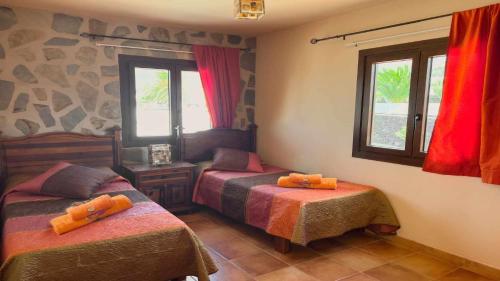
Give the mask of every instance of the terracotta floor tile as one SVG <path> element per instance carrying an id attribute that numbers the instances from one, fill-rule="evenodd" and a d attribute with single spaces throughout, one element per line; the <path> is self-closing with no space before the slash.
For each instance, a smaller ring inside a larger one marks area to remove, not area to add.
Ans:
<path id="1" fill-rule="evenodd" d="M 423 275 L 436 279 L 445 275 L 458 268 L 457 266 L 447 262 L 439 260 L 429 255 L 418 253 L 415 254 L 410 256 L 404 257 L 400 259 L 395 261 L 394 263 L 402 266 Z"/>
<path id="2" fill-rule="evenodd" d="M 221 227 L 221 225 L 217 224 L 210 220 L 206 219 L 204 220 L 199 220 L 190 222 L 186 222 L 186 223 L 193 231 L 197 232 Z"/>
<path id="3" fill-rule="evenodd" d="M 338 263 L 349 267 L 355 270 L 359 271 L 363 271 L 380 266 L 386 263 L 384 260 L 376 256 L 367 253 L 359 249 L 351 248 L 328 255 L 332 259 Z"/>
<path id="4" fill-rule="evenodd" d="M 341 236 L 334 238 L 338 241 L 344 244 L 351 246 L 360 246 L 380 240 L 380 239 L 366 233 L 358 231 L 352 231 L 354 232 L 349 232 Z"/>
<path id="5" fill-rule="evenodd" d="M 207 229 L 205 230 L 199 231 L 195 231 L 196 235 L 207 245 L 212 245 L 233 239 L 239 238 L 239 236 L 233 231 L 227 228 L 222 227 L 220 228 Z"/>
<path id="6" fill-rule="evenodd" d="M 208 247 L 207 248 L 207 249 L 214 262 L 217 264 L 221 264 L 226 262 L 228 260 L 214 250 Z"/>
<path id="7" fill-rule="evenodd" d="M 348 267 L 341 265 L 326 257 L 322 257 L 314 259 L 308 261 L 297 264 L 294 266 L 306 273 L 318 279 L 328 281 L 340 280 L 340 279 L 348 277 L 357 273 L 356 271 Z"/>
<path id="8" fill-rule="evenodd" d="M 258 276 L 256 279 L 258 281 L 318 281 L 315 278 L 294 267 L 287 267 L 282 269 Z"/>
<path id="9" fill-rule="evenodd" d="M 379 280 L 388 281 L 426 281 L 431 280 L 419 274 L 404 267 L 397 265 L 391 264 L 387 264 L 367 271 L 364 273 Z"/>
<path id="10" fill-rule="evenodd" d="M 249 228 L 241 229 L 241 228 L 237 230 L 239 235 L 244 239 L 257 246 L 260 248 L 267 249 L 273 249 L 274 245 L 273 244 L 273 240 L 272 236 L 258 229 L 252 228 L 254 229 L 247 229 Z"/>
<path id="11" fill-rule="evenodd" d="M 379 280 L 378 280 L 365 274 L 360 273 L 360 274 L 355 275 L 351 277 L 345 278 L 347 279 L 343 279 L 340 281 L 381 281 Z M 402 279 L 401 281 L 403 281 Z"/>
<path id="12" fill-rule="evenodd" d="M 213 250 L 217 251 L 220 254 L 227 259 L 232 259 L 240 257 L 254 254 L 262 252 L 262 250 L 255 246 L 241 239 L 237 238 L 217 243 L 211 246 Z"/>
<path id="13" fill-rule="evenodd" d="M 322 254 L 328 254 L 349 248 L 347 246 L 333 239 L 329 238 L 328 239 L 324 239 L 313 241 L 308 244 L 308 247 Z"/>
<path id="14" fill-rule="evenodd" d="M 371 254 L 388 261 L 403 257 L 412 253 L 412 251 L 399 247 L 395 246 L 384 241 L 376 241 L 378 242 L 370 243 L 360 247 L 360 249 L 364 250 Z"/>
<path id="15" fill-rule="evenodd" d="M 271 248 L 267 251 L 268 253 L 289 264 L 292 265 L 308 260 L 316 258 L 320 256 L 318 253 L 313 250 L 309 248 L 297 245 L 292 245 L 292 247 L 291 251 L 285 254 L 280 253 Z"/>
<path id="16" fill-rule="evenodd" d="M 441 281 L 494 281 L 490 279 L 479 275 L 470 271 L 461 268 L 447 275 L 440 279 L 438 280 Z"/>
<path id="17" fill-rule="evenodd" d="M 204 213 L 200 212 L 195 212 L 197 213 L 185 214 L 176 216 L 183 221 L 187 223 L 188 222 L 200 221 L 206 220 L 208 219 L 206 215 Z"/>
<path id="18" fill-rule="evenodd" d="M 220 270 L 219 271 L 211 275 L 210 276 L 210 280 L 213 281 L 248 281 L 255 280 L 252 278 L 246 273 L 232 264 L 228 262 L 225 263 L 218 266 Z"/>
<path id="19" fill-rule="evenodd" d="M 256 276 L 264 274 L 287 267 L 287 264 L 268 254 L 263 252 L 252 255 L 246 256 L 231 260 L 233 261 L 231 262 L 244 270 L 252 276 Z"/>

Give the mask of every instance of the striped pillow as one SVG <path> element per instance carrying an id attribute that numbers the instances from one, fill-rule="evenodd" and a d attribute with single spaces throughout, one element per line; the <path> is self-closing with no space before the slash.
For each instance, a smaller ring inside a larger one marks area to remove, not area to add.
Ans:
<path id="1" fill-rule="evenodd" d="M 235 149 L 223 148 L 216 148 L 214 155 L 213 163 L 211 168 L 218 170 L 239 171 L 258 172 L 262 172 L 264 171 L 262 166 L 260 157 L 255 153 Z"/>
<path id="2" fill-rule="evenodd" d="M 43 173 L 28 181 L 22 183 L 12 188 L 9 193 L 14 191 L 53 196 L 80 199 L 88 199 L 102 185 L 113 180 L 120 176 L 108 168 L 98 169 L 76 165 L 65 162 L 60 162 Z"/>

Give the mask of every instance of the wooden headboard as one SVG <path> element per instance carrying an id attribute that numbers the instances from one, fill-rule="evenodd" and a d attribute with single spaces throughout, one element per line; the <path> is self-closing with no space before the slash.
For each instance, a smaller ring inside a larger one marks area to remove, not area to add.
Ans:
<path id="1" fill-rule="evenodd" d="M 180 138 L 180 159 L 186 161 L 193 163 L 203 161 L 211 160 L 213 156 L 213 150 L 218 147 L 231 148 L 255 152 L 256 150 L 256 136 L 257 126 L 253 124 L 250 124 L 247 130 L 231 129 L 212 129 L 200 132 L 188 134 L 183 134 Z"/>
<path id="2" fill-rule="evenodd" d="M 108 135 L 99 136 L 65 132 L 54 132 L 16 138 L 10 138 L 0 139 L 1 153 L 1 161 L 2 179 L 11 175 L 21 173 L 33 174 L 43 172 L 55 164 L 61 161 L 65 161 L 73 163 L 92 167 L 103 166 L 107 166 L 117 169 L 120 164 L 121 132 L 120 128 L 113 128 L 109 130 Z"/>

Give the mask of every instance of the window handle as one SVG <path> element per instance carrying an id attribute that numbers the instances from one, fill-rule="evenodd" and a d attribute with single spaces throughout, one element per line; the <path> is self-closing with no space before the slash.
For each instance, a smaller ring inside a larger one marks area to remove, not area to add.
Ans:
<path id="1" fill-rule="evenodd" d="M 421 121 L 423 116 L 421 116 L 423 115 L 419 113 L 417 114 L 416 114 L 414 118 L 415 120 L 415 122 L 420 122 Z"/>

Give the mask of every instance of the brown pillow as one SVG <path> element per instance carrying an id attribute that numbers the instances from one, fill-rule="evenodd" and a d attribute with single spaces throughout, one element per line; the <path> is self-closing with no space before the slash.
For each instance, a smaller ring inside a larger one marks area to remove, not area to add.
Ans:
<path id="1" fill-rule="evenodd" d="M 65 162 L 60 162 L 45 172 L 30 180 L 14 187 L 8 192 L 18 191 L 46 195 L 61 197 L 80 199 L 87 199 L 102 185 L 115 179 L 120 176 L 108 168 L 102 168 L 98 169 L 76 165 Z"/>
<path id="2" fill-rule="evenodd" d="M 213 163 L 211 167 L 212 169 L 221 170 L 237 171 L 260 172 L 264 172 L 261 162 L 260 157 L 255 153 L 235 149 L 223 148 L 216 148 L 214 155 Z"/>

